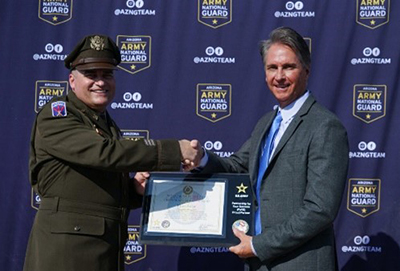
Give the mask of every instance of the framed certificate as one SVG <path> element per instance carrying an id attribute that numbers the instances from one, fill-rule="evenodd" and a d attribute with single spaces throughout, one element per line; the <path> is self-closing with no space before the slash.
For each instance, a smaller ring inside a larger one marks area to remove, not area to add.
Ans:
<path id="1" fill-rule="evenodd" d="M 253 192 L 249 178 L 247 174 L 214 174 L 210 175 L 179 173 L 152 173 L 146 185 L 141 218 L 140 240 L 141 244 L 154 244 L 188 246 L 231 246 L 239 243 L 239 239 L 234 236 L 232 229 L 234 227 L 251 235 L 253 231 Z"/>

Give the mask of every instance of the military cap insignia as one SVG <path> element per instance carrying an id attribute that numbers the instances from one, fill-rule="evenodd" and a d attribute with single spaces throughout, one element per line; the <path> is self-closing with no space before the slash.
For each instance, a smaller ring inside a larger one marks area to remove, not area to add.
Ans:
<path id="1" fill-rule="evenodd" d="M 104 49 L 105 45 L 105 43 L 104 38 L 101 37 L 97 35 L 90 38 L 90 47 L 95 50 L 100 51 Z"/>
<path id="2" fill-rule="evenodd" d="M 52 112 L 52 116 L 55 117 L 63 117 L 67 116 L 67 112 L 66 103 L 63 101 L 56 101 L 58 102 L 54 102 L 51 104 Z"/>

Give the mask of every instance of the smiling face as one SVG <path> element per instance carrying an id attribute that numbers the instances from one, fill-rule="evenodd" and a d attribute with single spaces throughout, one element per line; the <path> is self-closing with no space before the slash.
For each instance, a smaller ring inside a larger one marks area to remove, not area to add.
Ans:
<path id="1" fill-rule="evenodd" d="M 302 95 L 306 89 L 309 72 L 301 63 L 294 51 L 289 46 L 278 43 L 273 43 L 266 53 L 264 62 L 265 66 L 266 83 L 274 96 L 279 103 L 280 107 L 283 108 L 290 104 Z"/>
<path id="2" fill-rule="evenodd" d="M 91 108 L 96 111 L 101 112 L 105 111 L 107 106 L 113 99 L 115 95 L 115 91 L 116 85 L 113 70 L 97 70 L 88 70 L 80 71 L 74 70 L 70 73 L 69 77 L 69 81 L 72 89 L 78 98 L 84 103 Z"/>

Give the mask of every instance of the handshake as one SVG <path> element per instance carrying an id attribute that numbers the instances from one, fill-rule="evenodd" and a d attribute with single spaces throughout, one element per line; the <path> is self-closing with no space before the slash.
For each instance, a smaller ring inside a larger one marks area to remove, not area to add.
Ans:
<path id="1" fill-rule="evenodd" d="M 179 143 L 181 152 L 182 162 L 181 160 L 182 166 L 183 171 L 189 171 L 199 166 L 202 158 L 203 158 L 204 154 L 203 148 L 198 140 L 179 140 Z M 136 173 L 133 179 L 135 188 L 137 193 L 141 195 L 144 195 L 146 181 L 150 176 L 150 172 L 136 172 Z"/>
<path id="2" fill-rule="evenodd" d="M 181 150 L 182 162 L 182 167 L 184 171 L 189 171 L 199 166 L 202 158 L 203 158 L 204 154 L 203 150 L 199 141 L 198 140 L 194 140 L 188 141 L 190 140 L 179 140 L 180 150 Z"/>

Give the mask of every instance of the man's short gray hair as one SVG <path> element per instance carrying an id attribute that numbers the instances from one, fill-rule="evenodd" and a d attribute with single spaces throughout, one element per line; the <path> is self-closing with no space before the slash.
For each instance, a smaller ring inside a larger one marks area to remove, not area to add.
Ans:
<path id="1" fill-rule="evenodd" d="M 260 42 L 260 53 L 265 66 L 265 57 L 271 45 L 276 44 L 281 44 L 285 45 L 289 47 L 294 51 L 304 68 L 310 71 L 311 63 L 311 58 L 309 48 L 303 37 L 298 33 L 294 30 L 288 27 L 280 27 L 273 30 L 270 34 L 269 39 Z"/>

